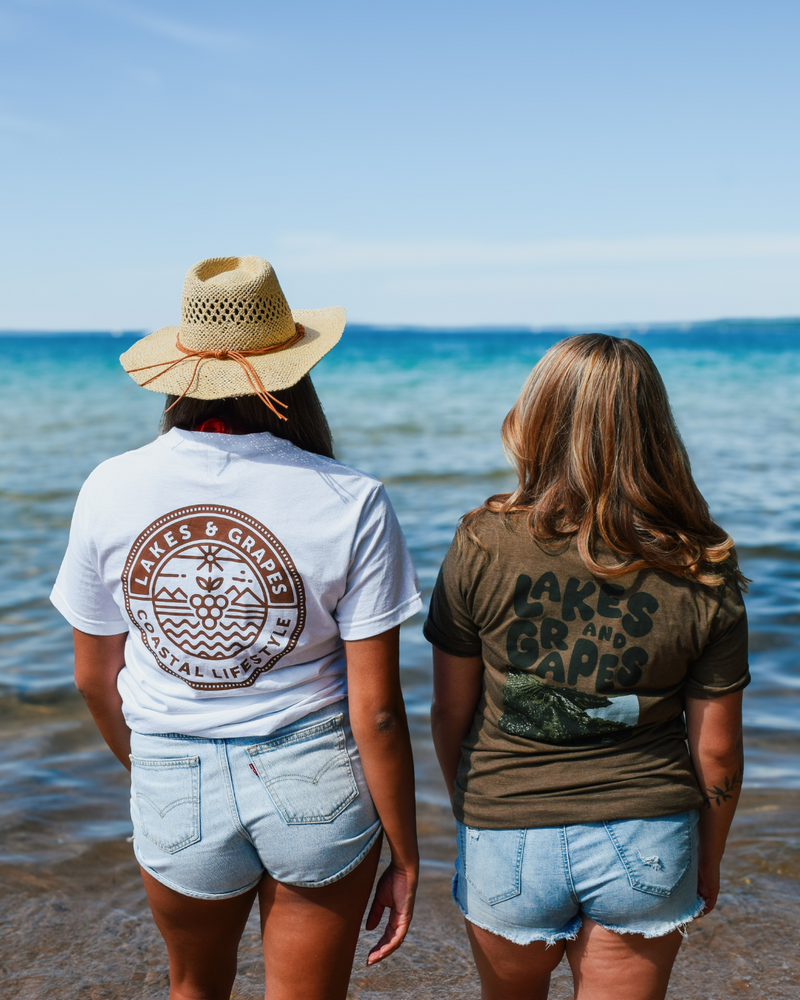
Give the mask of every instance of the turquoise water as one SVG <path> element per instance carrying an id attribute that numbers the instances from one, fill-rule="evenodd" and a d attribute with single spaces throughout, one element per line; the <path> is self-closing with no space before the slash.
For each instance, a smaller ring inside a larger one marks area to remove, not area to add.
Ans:
<path id="1" fill-rule="evenodd" d="M 0 857 L 30 855 L 44 843 L 114 835 L 127 829 L 124 783 L 89 727 L 71 687 L 71 639 L 69 629 L 46 599 L 65 547 L 74 498 L 85 476 L 103 459 L 153 439 L 164 398 L 136 387 L 116 361 L 132 338 L 97 335 L 3 336 L 1 340 L 5 362 L 0 371 L 0 499 L 0 710 L 4 723 L 0 746 Z M 649 349 L 664 376 L 698 481 L 716 518 L 736 539 L 745 572 L 754 580 L 747 603 L 751 622 L 753 682 L 746 695 L 747 780 L 751 785 L 800 786 L 800 407 L 800 323 L 717 324 L 629 333 Z M 407 536 L 426 597 L 460 514 L 513 483 L 500 446 L 499 427 L 530 368 L 561 333 L 378 331 L 356 327 L 315 370 L 314 379 L 333 428 L 337 457 L 384 480 Z M 425 725 L 430 692 L 429 652 L 417 619 L 403 629 L 403 680 L 413 718 L 421 798 L 442 802 Z"/>

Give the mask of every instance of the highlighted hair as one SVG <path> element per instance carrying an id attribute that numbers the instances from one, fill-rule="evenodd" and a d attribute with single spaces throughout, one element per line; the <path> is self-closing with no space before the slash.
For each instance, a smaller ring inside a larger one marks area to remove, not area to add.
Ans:
<path id="1" fill-rule="evenodd" d="M 578 551 L 587 568 L 598 577 L 611 578 L 650 567 L 716 587 L 732 575 L 744 587 L 747 582 L 739 570 L 731 537 L 711 519 L 707 504 L 692 478 L 689 459 L 677 428 L 662 379 L 648 353 L 634 341 L 598 334 L 572 336 L 553 346 L 535 366 L 502 426 L 503 447 L 519 478 L 515 492 L 495 495 L 462 518 L 461 531 L 480 545 L 472 526 L 485 514 L 526 514 L 531 535 L 541 543 L 554 542 L 576 536 Z M 616 554 L 616 561 L 598 561 L 597 550 L 600 543 Z"/>

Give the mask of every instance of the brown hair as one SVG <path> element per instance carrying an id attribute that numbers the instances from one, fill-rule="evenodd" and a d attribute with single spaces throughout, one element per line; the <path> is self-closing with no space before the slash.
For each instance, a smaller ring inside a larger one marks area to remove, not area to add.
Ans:
<path id="1" fill-rule="evenodd" d="M 320 401 L 309 376 L 305 375 L 294 385 L 286 389 L 273 391 L 272 395 L 287 405 L 287 420 L 281 420 L 255 395 L 206 400 L 168 395 L 161 421 L 161 433 L 166 433 L 174 427 L 189 431 L 210 418 L 216 418 L 228 425 L 234 433 L 255 433 L 267 431 L 277 437 L 288 440 L 304 450 L 330 458 L 334 458 L 332 435 Z"/>
<path id="2" fill-rule="evenodd" d="M 716 587 L 730 574 L 745 586 L 730 536 L 712 520 L 706 502 L 692 478 L 689 459 L 674 420 L 664 384 L 649 354 L 634 341 L 598 334 L 572 336 L 554 345 L 535 366 L 501 428 L 504 450 L 518 473 L 518 487 L 513 493 L 496 495 L 462 518 L 462 534 L 480 544 L 472 526 L 488 512 L 503 515 L 526 513 L 531 535 L 543 544 L 576 536 L 579 554 L 590 572 L 605 579 L 646 568 L 654 568 Z M 618 556 L 616 563 L 596 559 L 600 542 Z"/>

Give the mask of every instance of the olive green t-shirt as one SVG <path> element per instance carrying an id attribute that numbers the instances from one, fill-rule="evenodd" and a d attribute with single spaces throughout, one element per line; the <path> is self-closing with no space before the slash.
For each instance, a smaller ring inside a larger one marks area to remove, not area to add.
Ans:
<path id="1" fill-rule="evenodd" d="M 733 581 L 715 588 L 654 569 L 608 580 L 593 576 L 580 558 L 574 538 L 555 547 L 539 545 L 528 532 L 526 519 L 485 514 L 474 528 L 486 551 L 466 539 L 454 541 L 446 557 L 433 592 L 424 634 L 433 645 L 454 656 L 484 658 L 483 692 L 470 733 L 463 742 L 453 808 L 459 821 L 477 828 L 524 828 L 661 816 L 699 807 L 703 801 L 689 757 L 683 714 L 683 697 L 711 698 L 737 691 L 749 684 L 746 615 L 739 587 Z"/>

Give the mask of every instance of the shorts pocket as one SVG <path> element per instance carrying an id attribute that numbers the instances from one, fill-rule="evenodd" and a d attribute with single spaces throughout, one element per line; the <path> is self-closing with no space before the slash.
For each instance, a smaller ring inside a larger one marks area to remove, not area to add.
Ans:
<path id="1" fill-rule="evenodd" d="M 131 790 L 139 815 L 140 829 L 143 836 L 167 853 L 175 853 L 200 840 L 200 762 L 198 757 L 152 759 L 131 756 Z"/>
<path id="2" fill-rule="evenodd" d="M 252 763 L 286 824 L 308 824 L 332 822 L 359 794 L 347 748 L 342 714 L 322 722 L 247 748 Z"/>
<path id="3" fill-rule="evenodd" d="M 697 811 L 691 811 L 664 817 L 610 822 L 603 824 L 624 867 L 631 887 L 642 892 L 668 897 L 681 882 L 692 864 L 696 849 L 696 835 Z"/>
<path id="4" fill-rule="evenodd" d="M 521 894 L 521 870 L 526 830 L 499 830 L 477 829 L 458 824 L 458 853 L 457 868 L 461 869 L 459 873 L 487 904 L 493 905 Z"/>

